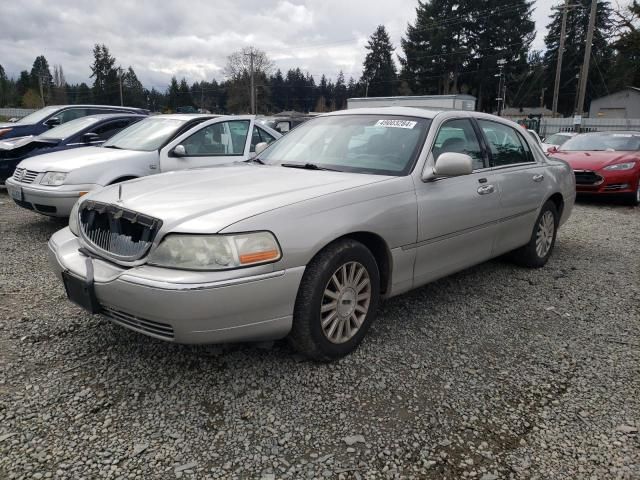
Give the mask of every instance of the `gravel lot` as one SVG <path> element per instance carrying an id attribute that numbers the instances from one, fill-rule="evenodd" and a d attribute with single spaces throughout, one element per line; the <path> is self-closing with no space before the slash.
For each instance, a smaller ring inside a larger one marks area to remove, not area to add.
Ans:
<path id="1" fill-rule="evenodd" d="M 354 355 L 332 364 L 316 364 L 299 359 L 282 341 L 274 344 L 189 347 L 155 341 L 91 316 L 69 303 L 46 262 L 46 240 L 64 224 L 21 210 L 0 190 L 0 478 L 187 478 L 474 478 L 485 480 L 504 478 L 640 478 L 640 261 L 640 209 L 604 204 L 580 203 L 559 236 L 555 253 L 547 267 L 533 272 L 498 259 L 386 302 L 362 347 Z"/>

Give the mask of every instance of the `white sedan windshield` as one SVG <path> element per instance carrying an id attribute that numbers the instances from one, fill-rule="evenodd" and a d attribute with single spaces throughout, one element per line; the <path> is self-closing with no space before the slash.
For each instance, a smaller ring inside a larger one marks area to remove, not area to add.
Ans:
<path id="1" fill-rule="evenodd" d="M 104 143 L 102 147 L 143 151 L 151 151 L 156 150 L 172 137 L 175 133 L 186 121 L 174 118 L 165 118 L 161 116 L 157 116 L 144 119 L 137 123 L 126 128 Z"/>
<path id="2" fill-rule="evenodd" d="M 309 166 L 340 171 L 389 175 L 404 175 L 410 171 L 425 139 L 430 120 L 425 118 L 382 115 L 337 115 L 316 118 L 301 125 L 276 142 L 261 155 L 259 159 L 266 163 L 287 166 Z"/>

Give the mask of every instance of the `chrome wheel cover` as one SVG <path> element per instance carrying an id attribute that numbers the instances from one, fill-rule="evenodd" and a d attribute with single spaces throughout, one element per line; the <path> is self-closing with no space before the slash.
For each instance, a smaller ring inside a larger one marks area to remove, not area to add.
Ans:
<path id="1" fill-rule="evenodd" d="M 337 269 L 329 280 L 324 291 L 320 309 L 321 326 L 324 335 L 331 343 L 340 344 L 347 342 L 358 332 L 364 322 L 369 309 L 371 298 L 371 283 L 369 273 L 363 265 L 357 262 L 347 262 Z"/>
<path id="2" fill-rule="evenodd" d="M 543 258 L 547 255 L 551 247 L 553 240 L 555 228 L 555 220 L 552 212 L 547 210 L 540 218 L 536 234 L 536 252 L 539 258 Z"/>

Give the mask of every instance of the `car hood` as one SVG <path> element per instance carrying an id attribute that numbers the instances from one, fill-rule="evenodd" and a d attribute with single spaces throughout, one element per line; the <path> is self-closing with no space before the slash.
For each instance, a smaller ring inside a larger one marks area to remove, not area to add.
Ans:
<path id="1" fill-rule="evenodd" d="M 49 153 L 26 159 L 20 163 L 20 168 L 41 172 L 46 171 L 69 172 L 82 167 L 120 160 L 120 159 L 131 158 L 138 156 L 147 156 L 150 152 L 111 149 L 99 147 L 89 146 Z"/>
<path id="2" fill-rule="evenodd" d="M 597 171 L 611 164 L 619 163 L 623 162 L 636 160 L 640 158 L 640 152 L 604 151 L 575 151 L 569 152 L 563 151 L 559 151 L 552 154 L 552 156 L 566 161 L 575 170 L 590 170 Z"/>
<path id="3" fill-rule="evenodd" d="M 245 163 L 238 163 L 216 167 L 170 172 L 130 181 L 108 187 L 87 196 L 89 200 L 117 204 L 125 208 L 161 219 L 163 223 L 162 232 L 215 233 L 232 224 L 249 217 L 285 206 L 332 193 L 388 180 L 394 177 L 376 175 L 296 169 L 277 166 L 263 166 Z"/>
<path id="4" fill-rule="evenodd" d="M 31 143 L 52 144 L 56 144 L 60 142 L 59 140 L 51 139 L 46 139 L 36 136 L 26 136 L 22 137 L 15 137 L 2 141 L 0 138 L 0 151 L 9 151 L 17 149 L 22 147 Z"/>

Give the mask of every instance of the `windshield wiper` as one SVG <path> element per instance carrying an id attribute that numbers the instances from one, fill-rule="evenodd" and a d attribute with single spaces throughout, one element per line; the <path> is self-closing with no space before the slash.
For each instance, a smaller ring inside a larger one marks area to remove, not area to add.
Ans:
<path id="1" fill-rule="evenodd" d="M 122 148 L 114 145 L 103 145 L 103 148 L 119 149 L 123 149 Z"/>
<path id="2" fill-rule="evenodd" d="M 246 159 L 245 163 L 257 163 L 261 165 L 267 165 L 261 159 L 257 158 L 251 158 L 247 160 Z"/>
<path id="3" fill-rule="evenodd" d="M 339 172 L 340 170 L 323 167 L 316 165 L 318 164 L 310 163 L 299 164 L 287 163 L 282 163 L 281 165 L 282 167 L 293 168 L 298 168 L 302 169 L 315 170 L 332 171 Z"/>

